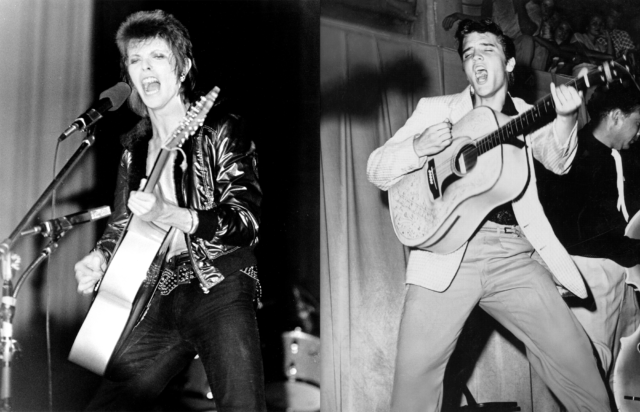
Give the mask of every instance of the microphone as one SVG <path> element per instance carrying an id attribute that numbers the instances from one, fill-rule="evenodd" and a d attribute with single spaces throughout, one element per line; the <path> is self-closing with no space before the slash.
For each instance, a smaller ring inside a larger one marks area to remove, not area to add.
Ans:
<path id="1" fill-rule="evenodd" d="M 131 87 L 127 84 L 123 82 L 119 82 L 114 86 L 101 93 L 99 100 L 95 103 L 84 113 L 73 122 L 59 137 L 59 142 L 63 141 L 77 130 L 84 130 L 92 125 L 101 118 L 106 111 L 114 111 L 118 109 L 131 93 Z"/>
<path id="2" fill-rule="evenodd" d="M 92 209 L 48 220 L 36 225 L 30 229 L 21 232 L 21 236 L 34 235 L 42 232 L 43 236 L 48 236 L 53 232 L 67 231 L 76 225 L 93 221 L 109 216 L 111 214 L 111 210 L 109 206 L 103 206 L 101 207 Z"/>

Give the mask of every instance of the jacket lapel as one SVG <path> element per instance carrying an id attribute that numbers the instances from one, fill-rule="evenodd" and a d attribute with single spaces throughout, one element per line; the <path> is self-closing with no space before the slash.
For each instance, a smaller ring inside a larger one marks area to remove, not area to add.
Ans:
<path id="1" fill-rule="evenodd" d="M 468 113 L 473 110 L 473 102 L 471 97 L 470 86 L 467 86 L 462 92 L 457 94 L 451 102 L 450 107 L 450 121 L 455 124 Z"/>

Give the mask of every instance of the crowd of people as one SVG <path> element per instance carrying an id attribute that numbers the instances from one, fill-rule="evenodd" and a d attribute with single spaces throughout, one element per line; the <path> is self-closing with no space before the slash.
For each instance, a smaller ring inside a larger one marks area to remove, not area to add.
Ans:
<path id="1" fill-rule="evenodd" d="M 536 70 L 549 71 L 574 77 L 583 67 L 592 68 L 604 61 L 619 58 L 624 55 L 635 61 L 638 48 L 637 43 L 628 32 L 621 28 L 621 19 L 625 11 L 622 6 L 614 4 L 601 10 L 589 10 L 588 14 L 580 13 L 563 7 L 562 0 L 483 0 L 481 14 L 476 16 L 460 13 L 454 13 L 444 18 L 442 24 L 446 30 L 452 28 L 455 22 L 465 19 L 479 20 L 485 18 L 489 18 L 502 27 L 506 35 L 513 39 L 516 46 L 516 60 L 519 66 L 526 66 Z"/>

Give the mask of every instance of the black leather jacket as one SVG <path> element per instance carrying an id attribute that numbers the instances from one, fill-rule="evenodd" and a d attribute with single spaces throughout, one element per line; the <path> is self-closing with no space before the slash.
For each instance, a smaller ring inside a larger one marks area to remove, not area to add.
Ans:
<path id="1" fill-rule="evenodd" d="M 203 126 L 181 147 L 189 160 L 186 173 L 179 166 L 184 157 L 179 153 L 173 165 L 178 204 L 197 211 L 199 222 L 197 230 L 191 235 L 185 235 L 193 268 L 202 288 L 206 292 L 222 280 L 226 274 L 257 264 L 253 250 L 257 243 L 262 192 L 258 182 L 257 157 L 254 144 L 244 133 L 243 124 L 238 116 L 226 112 L 219 103 L 210 110 Z M 113 212 L 103 235 L 96 245 L 96 249 L 102 251 L 109 262 L 131 214 L 126 205 L 131 190 L 138 190 L 141 180 L 145 177 L 148 143 L 152 136 L 151 122 L 145 117 L 123 139 L 124 152 L 121 158 L 117 180 Z M 158 254 L 148 273 L 148 279 L 156 279 L 165 255 Z"/>

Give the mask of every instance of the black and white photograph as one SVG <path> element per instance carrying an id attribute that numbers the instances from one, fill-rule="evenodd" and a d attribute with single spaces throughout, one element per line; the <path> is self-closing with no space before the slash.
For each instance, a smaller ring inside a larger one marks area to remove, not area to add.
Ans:
<path id="1" fill-rule="evenodd" d="M 640 20 L 640 3 L 634 0 L 0 0 L 0 88 L 1 110 L 0 213 L 0 411 L 293 412 L 640 412 Z"/>

